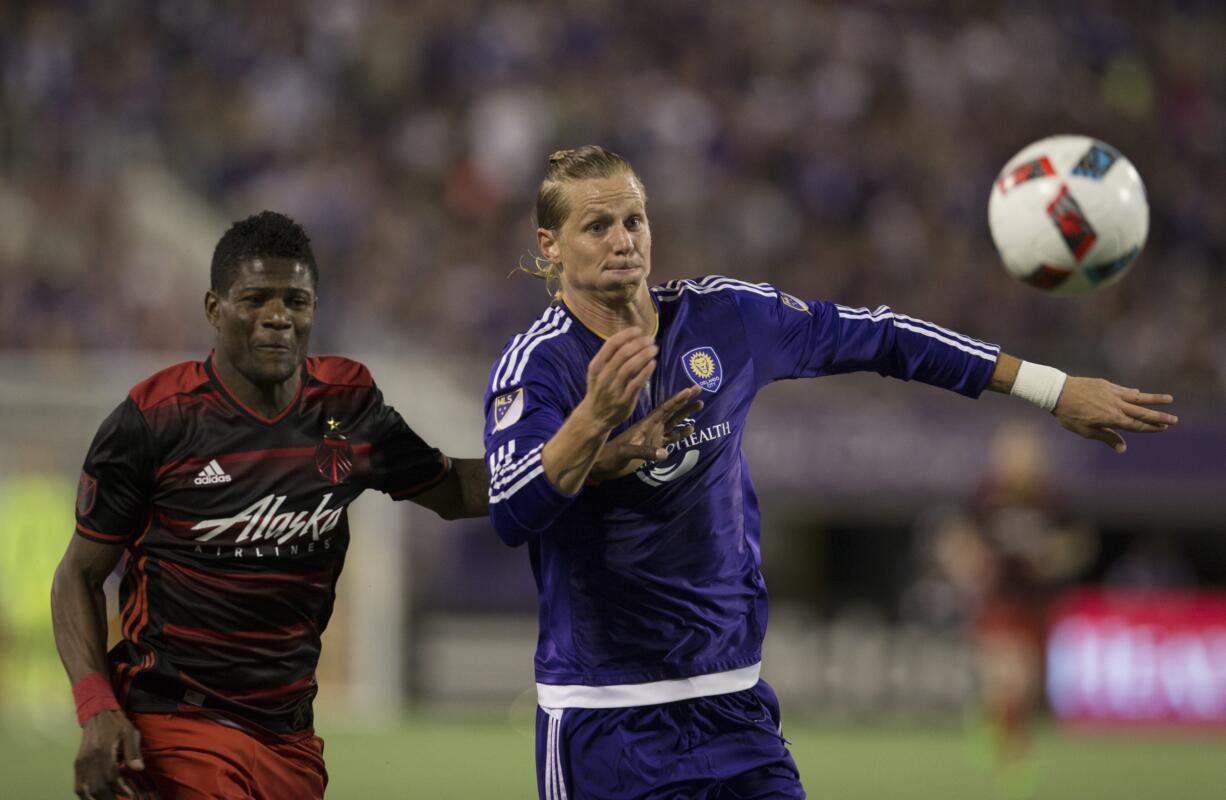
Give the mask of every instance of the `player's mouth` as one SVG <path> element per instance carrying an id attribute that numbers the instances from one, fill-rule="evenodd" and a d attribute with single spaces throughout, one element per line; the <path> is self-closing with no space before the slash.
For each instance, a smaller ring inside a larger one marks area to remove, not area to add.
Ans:
<path id="1" fill-rule="evenodd" d="M 292 349 L 289 344 L 283 343 L 261 343 L 254 346 L 255 350 L 272 354 L 283 354 L 291 352 Z"/>

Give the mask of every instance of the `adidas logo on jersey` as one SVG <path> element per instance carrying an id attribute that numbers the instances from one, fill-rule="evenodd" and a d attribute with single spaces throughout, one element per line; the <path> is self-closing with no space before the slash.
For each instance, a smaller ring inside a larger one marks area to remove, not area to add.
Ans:
<path id="1" fill-rule="evenodd" d="M 216 460 L 211 460 L 207 466 L 199 472 L 193 482 L 198 486 L 229 483 L 232 481 L 232 476 L 224 472 Z"/>

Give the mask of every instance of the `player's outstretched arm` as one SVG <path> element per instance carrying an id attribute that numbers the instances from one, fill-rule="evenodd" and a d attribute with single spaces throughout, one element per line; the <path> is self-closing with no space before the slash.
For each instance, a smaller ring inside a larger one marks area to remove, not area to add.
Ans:
<path id="1" fill-rule="evenodd" d="M 463 518 L 484 517 L 488 512 L 489 486 L 489 475 L 484 459 L 451 459 L 451 469 L 447 476 L 437 485 L 412 498 L 413 502 L 430 509 L 444 519 L 451 520 Z"/>
<path id="2" fill-rule="evenodd" d="M 542 450 L 541 461 L 546 477 L 559 491 L 573 495 L 581 489 L 612 430 L 632 413 L 639 395 L 655 368 L 658 349 L 651 337 L 642 334 L 638 328 L 628 328 L 611 336 L 588 365 L 586 395 Z"/>
<path id="3" fill-rule="evenodd" d="M 83 728 L 82 740 L 74 765 L 74 790 L 78 797 L 108 800 L 119 793 L 129 793 L 117 769 L 120 763 L 133 770 L 142 770 L 144 766 L 139 747 L 139 733 L 119 709 L 109 685 L 109 668 L 105 652 L 107 632 L 106 605 L 103 584 L 122 554 L 123 546 L 96 543 L 74 535 L 53 579 L 51 598 L 52 621 L 56 646 L 74 689 L 79 721 Z"/>
<path id="4" fill-rule="evenodd" d="M 589 479 L 599 481 L 609 480 L 627 475 L 635 471 L 646 461 L 660 461 L 667 457 L 666 447 L 693 433 L 693 425 L 679 427 L 689 417 L 701 410 L 703 402 L 697 399 L 702 390 L 696 384 L 676 393 L 641 420 L 604 445 L 589 474 Z"/>
<path id="5" fill-rule="evenodd" d="M 1063 427 L 1084 437 L 1104 442 L 1118 453 L 1126 452 L 1126 443 L 1119 430 L 1143 433 L 1161 432 L 1179 421 L 1176 416 L 1149 407 L 1173 403 L 1173 396 L 1123 387 L 1102 379 L 1066 376 L 1057 370 L 1024 362 L 1001 352 L 988 388 L 1024 398 L 1052 412 Z"/>

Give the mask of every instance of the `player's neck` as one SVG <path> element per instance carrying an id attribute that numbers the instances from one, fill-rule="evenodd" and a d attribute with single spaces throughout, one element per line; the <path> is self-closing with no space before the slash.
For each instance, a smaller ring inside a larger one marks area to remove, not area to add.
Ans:
<path id="1" fill-rule="evenodd" d="M 292 376 L 286 380 L 276 384 L 262 384 L 251 381 L 219 352 L 215 351 L 213 357 L 213 369 L 228 393 L 248 410 L 262 417 L 271 419 L 279 416 L 296 397 L 301 379 L 301 367 L 295 370 Z"/>
<path id="2" fill-rule="evenodd" d="M 633 296 L 625 302 L 610 301 L 597 295 L 563 292 L 563 299 L 567 307 L 584 326 L 599 336 L 606 339 L 618 332 L 630 327 L 636 327 L 645 333 L 652 334 L 657 328 L 657 313 L 645 283 L 639 285 Z"/>

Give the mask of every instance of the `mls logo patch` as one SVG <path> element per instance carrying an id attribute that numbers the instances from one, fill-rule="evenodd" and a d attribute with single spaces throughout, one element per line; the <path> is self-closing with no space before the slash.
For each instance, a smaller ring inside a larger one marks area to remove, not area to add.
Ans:
<path id="1" fill-rule="evenodd" d="M 495 398 L 493 406 L 494 430 L 501 430 L 509 427 L 516 423 L 521 417 L 524 409 L 524 398 L 523 387 Z"/>
<path id="2" fill-rule="evenodd" d="M 700 347 L 686 353 L 682 358 L 683 368 L 692 381 L 704 390 L 713 393 L 717 391 L 722 381 L 722 368 L 717 355 L 712 347 Z"/>
<path id="3" fill-rule="evenodd" d="M 807 304 L 798 298 L 790 294 L 784 292 L 780 292 L 780 298 L 785 305 L 795 310 L 804 312 L 811 315 L 812 313 Z"/>

